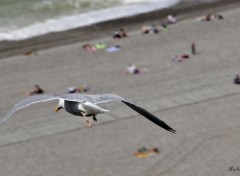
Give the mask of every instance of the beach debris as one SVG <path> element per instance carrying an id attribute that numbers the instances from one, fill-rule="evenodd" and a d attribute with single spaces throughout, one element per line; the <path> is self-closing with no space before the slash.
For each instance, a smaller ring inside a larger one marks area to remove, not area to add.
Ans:
<path id="1" fill-rule="evenodd" d="M 135 156 L 139 158 L 146 158 L 152 156 L 153 156 L 160 153 L 159 149 L 157 148 L 152 148 L 148 149 L 145 147 L 143 147 L 139 149 L 138 148 L 137 152 L 134 153 Z"/>

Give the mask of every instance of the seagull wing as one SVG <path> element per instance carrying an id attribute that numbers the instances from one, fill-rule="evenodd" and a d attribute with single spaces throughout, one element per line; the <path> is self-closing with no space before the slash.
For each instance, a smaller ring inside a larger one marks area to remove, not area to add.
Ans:
<path id="1" fill-rule="evenodd" d="M 125 100 L 125 99 L 117 95 L 113 94 L 97 94 L 95 95 L 89 95 L 89 97 L 92 101 L 93 103 L 98 104 L 104 103 L 112 101 L 120 101 L 120 102 L 124 100 Z"/>
<path id="2" fill-rule="evenodd" d="M 61 98 L 68 101 L 72 101 L 82 103 L 80 102 L 85 102 L 85 101 L 93 103 L 92 99 L 88 96 L 90 95 L 85 94 L 73 93 L 71 94 L 65 94 L 60 96 Z"/>
<path id="3" fill-rule="evenodd" d="M 148 119 L 148 120 L 152 121 L 152 122 L 168 131 L 175 133 L 176 133 L 176 131 L 166 124 L 166 123 L 144 109 L 131 103 L 126 101 L 121 101 L 135 111 L 137 112 Z"/>
<path id="4" fill-rule="evenodd" d="M 86 101 L 89 102 L 96 104 L 105 103 L 111 101 L 120 101 L 124 100 L 123 98 L 117 95 L 113 94 L 100 94 L 92 95 L 84 94 L 74 93 L 72 94 L 67 94 L 60 96 L 62 98 L 69 101 L 84 102 Z"/>
<path id="5" fill-rule="evenodd" d="M 48 101 L 53 100 L 60 99 L 60 97 L 51 95 L 37 95 L 35 96 L 31 96 L 27 98 L 24 99 L 18 103 L 14 105 L 10 111 L 4 116 L 0 119 L 0 124 L 9 118 L 17 111 L 23 108 L 36 103 Z"/>
<path id="6" fill-rule="evenodd" d="M 146 110 L 129 102 L 123 98 L 117 95 L 113 94 L 100 94 L 96 95 L 84 95 L 88 97 L 92 102 L 96 104 L 105 103 L 111 101 L 118 101 L 122 102 L 133 110 L 137 112 L 143 116 L 157 125 L 163 128 L 168 131 L 175 133 L 176 131 L 169 126 L 164 122 Z"/>

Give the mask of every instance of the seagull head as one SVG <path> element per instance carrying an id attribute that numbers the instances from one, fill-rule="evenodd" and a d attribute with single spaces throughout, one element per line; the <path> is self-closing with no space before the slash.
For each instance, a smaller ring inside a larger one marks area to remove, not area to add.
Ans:
<path id="1" fill-rule="evenodd" d="M 60 99 L 58 105 L 55 109 L 54 111 L 57 112 L 61 109 L 65 108 L 64 107 L 64 99 Z"/>

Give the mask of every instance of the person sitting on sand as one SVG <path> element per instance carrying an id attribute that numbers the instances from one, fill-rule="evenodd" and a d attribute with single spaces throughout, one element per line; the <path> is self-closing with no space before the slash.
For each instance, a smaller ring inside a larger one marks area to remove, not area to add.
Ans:
<path id="1" fill-rule="evenodd" d="M 174 24 L 178 21 L 177 20 L 175 15 L 169 15 L 168 14 L 167 19 L 168 24 Z"/>
<path id="2" fill-rule="evenodd" d="M 123 28 L 121 28 L 120 31 L 120 36 L 123 38 L 127 38 L 129 36 L 127 34 Z"/>
<path id="3" fill-rule="evenodd" d="M 237 74 L 235 78 L 234 79 L 234 84 L 240 84 L 240 74 Z"/>
<path id="4" fill-rule="evenodd" d="M 26 92 L 26 95 L 31 96 L 31 95 L 40 94 L 44 93 L 44 90 L 42 88 L 41 89 L 39 85 L 34 85 L 34 89 L 32 91 L 28 92 Z"/>
<path id="5" fill-rule="evenodd" d="M 119 32 L 117 31 L 115 32 L 114 33 L 112 37 L 114 39 L 121 39 L 121 36 Z"/>
<path id="6" fill-rule="evenodd" d="M 124 29 L 122 28 L 121 27 L 120 31 L 118 31 L 114 32 L 113 37 L 112 35 L 113 39 L 119 39 L 128 37 L 128 36 Z"/>
<path id="7" fill-rule="evenodd" d="M 223 20 L 225 18 L 220 14 L 218 14 L 217 17 L 219 20 Z"/>

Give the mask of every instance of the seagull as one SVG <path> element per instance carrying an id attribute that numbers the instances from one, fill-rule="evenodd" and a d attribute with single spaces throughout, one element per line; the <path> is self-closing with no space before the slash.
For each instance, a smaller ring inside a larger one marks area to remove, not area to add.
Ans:
<path id="1" fill-rule="evenodd" d="M 113 94 L 98 94 L 94 95 L 74 93 L 72 94 L 67 94 L 56 96 L 58 95 L 36 95 L 28 97 L 24 99 L 18 103 L 14 105 L 10 111 L 4 116 L 0 120 L 0 124 L 9 118 L 17 111 L 30 105 L 37 103 L 49 101 L 54 100 L 58 100 L 58 105 L 55 109 L 55 112 L 57 112 L 61 109 L 66 109 L 64 110 L 73 115 L 80 116 L 84 117 L 89 127 L 92 127 L 97 121 L 96 115 L 110 111 L 102 108 L 97 104 L 108 103 L 106 102 L 117 101 L 123 103 L 149 120 L 168 131 L 175 133 L 176 131 L 169 126 L 164 122 L 146 110 L 136 105 L 117 95 Z M 91 120 L 87 117 L 92 117 L 92 120 Z"/>

